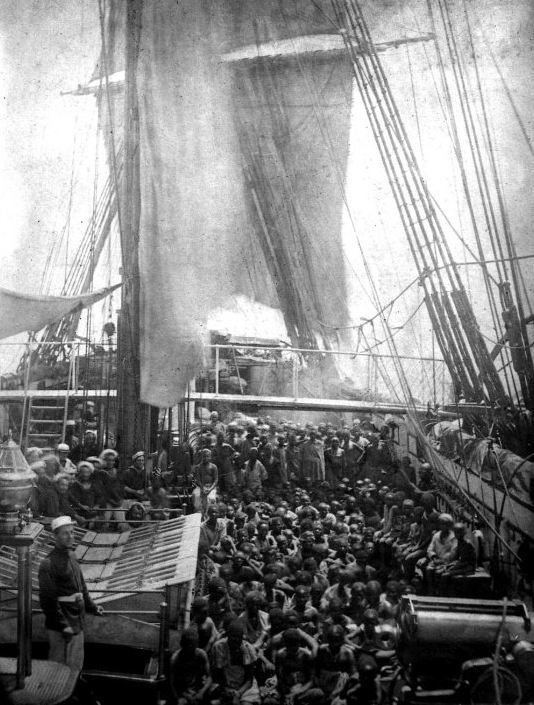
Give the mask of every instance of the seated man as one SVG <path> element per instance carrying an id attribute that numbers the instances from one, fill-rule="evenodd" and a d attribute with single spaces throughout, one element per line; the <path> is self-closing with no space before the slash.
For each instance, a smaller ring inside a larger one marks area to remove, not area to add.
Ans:
<path id="1" fill-rule="evenodd" d="M 57 455 L 60 467 L 60 472 L 65 473 L 73 478 L 76 475 L 77 471 L 76 465 L 70 460 L 68 456 L 70 451 L 69 445 L 65 443 L 59 443 L 57 447 Z"/>
<path id="2" fill-rule="evenodd" d="M 316 638 L 318 634 L 319 614 L 318 610 L 311 605 L 310 598 L 311 588 L 302 584 L 298 584 L 295 588 L 295 591 L 288 605 L 288 609 L 296 611 L 299 616 L 300 628 L 312 637 Z"/>
<path id="3" fill-rule="evenodd" d="M 102 502 L 103 489 L 100 483 L 94 475 L 93 465 L 86 461 L 81 461 L 78 466 L 78 474 L 76 478 L 69 486 L 69 499 L 72 505 L 84 519 L 89 522 L 88 528 L 93 528 L 93 522 L 97 517 L 97 508 Z"/>
<path id="4" fill-rule="evenodd" d="M 151 520 L 156 521 L 165 521 L 170 518 L 169 503 L 167 492 L 165 488 L 159 486 L 159 489 L 153 489 L 150 493 L 150 505 L 148 510 L 148 514 Z"/>
<path id="5" fill-rule="evenodd" d="M 207 510 L 207 517 L 205 521 L 201 523 L 199 541 L 199 557 L 203 556 L 210 551 L 218 548 L 222 540 L 226 535 L 226 524 L 224 520 L 220 518 L 219 510 L 216 504 L 211 504 Z"/>
<path id="6" fill-rule="evenodd" d="M 453 525 L 453 531 L 457 541 L 457 545 L 454 560 L 444 566 L 441 576 L 439 592 L 442 596 L 447 594 L 450 578 L 454 576 L 464 576 L 473 574 L 476 570 L 477 559 L 475 546 L 471 541 L 466 538 L 466 526 L 459 522 Z"/>
<path id="7" fill-rule="evenodd" d="M 446 567 L 454 560 L 457 548 L 457 540 L 452 529 L 454 521 L 451 515 L 443 512 L 438 518 L 439 530 L 435 532 L 427 549 L 427 554 L 429 561 L 426 567 L 426 573 L 428 594 L 433 595 L 435 591 L 437 583 Z"/>
<path id="8" fill-rule="evenodd" d="M 277 574 L 273 571 L 265 573 L 263 580 L 263 586 L 261 591 L 266 602 L 270 609 L 274 607 L 285 608 L 287 604 L 287 597 L 283 590 L 279 589 L 277 586 L 278 579 Z"/>
<path id="9" fill-rule="evenodd" d="M 264 644 L 267 638 L 269 625 L 268 614 L 261 609 L 263 605 L 263 598 L 260 592 L 256 591 L 251 591 L 246 596 L 244 600 L 245 610 L 242 612 L 237 621 L 242 625 L 245 640 L 252 644 L 256 649 L 260 649 Z"/>
<path id="10" fill-rule="evenodd" d="M 284 621 L 283 628 L 279 630 L 276 634 L 272 634 L 270 638 L 268 638 L 265 651 L 269 659 L 274 662 L 276 653 L 284 646 L 283 637 L 283 632 L 288 629 L 296 629 L 301 639 L 300 646 L 304 647 L 309 650 L 314 658 L 318 649 L 318 641 L 307 633 L 301 627 L 299 614 L 293 610 L 289 610 L 284 615 Z"/>
<path id="11" fill-rule="evenodd" d="M 220 687 L 220 693 L 217 693 L 218 698 L 223 705 L 253 705 L 260 702 L 259 688 L 254 678 L 254 667 L 257 660 L 257 653 L 253 646 L 244 639 L 244 628 L 239 621 L 235 620 L 229 624 L 226 637 L 218 640 L 213 646 L 212 652 L 213 666 L 213 679 Z"/>
<path id="12" fill-rule="evenodd" d="M 128 500 L 140 501 L 147 498 L 147 479 L 145 469 L 145 455 L 144 451 L 138 451 L 132 455 L 132 463 L 125 472 L 121 474 L 121 479 L 123 483 L 123 491 L 124 497 Z"/>
<path id="13" fill-rule="evenodd" d="M 225 581 L 220 577 L 214 577 L 209 580 L 207 597 L 208 603 L 208 613 L 218 631 L 221 627 L 224 619 L 226 615 L 232 612 L 230 599 Z"/>
<path id="14" fill-rule="evenodd" d="M 318 705 L 324 698 L 323 692 L 318 688 L 314 686 L 314 658 L 308 650 L 300 645 L 301 637 L 297 629 L 287 629 L 283 634 L 284 647 L 277 652 L 275 662 L 278 695 L 280 703 L 290 702 L 294 705 Z"/>
<path id="15" fill-rule="evenodd" d="M 351 595 L 350 585 L 352 581 L 353 583 L 351 571 L 349 569 L 339 570 L 338 581 L 326 590 L 321 601 L 321 607 L 325 612 L 329 606 L 331 601 L 335 598 L 340 599 L 344 606 L 347 606 L 350 601 Z"/>
<path id="16" fill-rule="evenodd" d="M 87 522 L 77 507 L 72 504 L 69 492 L 70 488 L 70 479 L 68 475 L 61 473 L 55 477 L 55 485 L 58 501 L 58 512 L 57 516 L 64 515 L 71 517 L 79 526 L 85 526 Z"/>
<path id="17" fill-rule="evenodd" d="M 178 705 L 197 705 L 210 702 L 209 693 L 213 682 L 210 673 L 210 667 L 208 658 L 204 650 L 198 648 L 198 632 L 193 628 L 188 628 L 183 633 L 180 643 L 181 648 L 172 655 L 170 666 L 170 685 Z"/>
<path id="18" fill-rule="evenodd" d="M 317 684 L 324 693 L 328 703 L 338 703 L 349 684 L 349 680 L 356 675 L 356 664 L 352 650 L 344 644 L 345 638 L 344 629 L 338 625 L 333 625 L 327 630 L 325 643 L 320 646 L 317 654 L 315 671 Z"/>
<path id="19" fill-rule="evenodd" d="M 373 609 L 368 609 L 364 612 L 362 625 L 351 640 L 355 646 L 357 655 L 365 653 L 370 655 L 383 665 L 389 662 L 395 657 L 395 633 L 393 628 L 389 625 L 381 625 L 377 610 Z"/>
<path id="20" fill-rule="evenodd" d="M 326 610 L 326 615 L 322 621 L 323 635 L 323 641 L 326 641 L 326 637 L 329 628 L 335 625 L 342 628 L 347 638 L 356 633 L 357 628 L 353 621 L 347 615 L 343 613 L 346 605 L 338 598 L 333 598 L 330 602 Z"/>
<path id="21" fill-rule="evenodd" d="M 198 635 L 198 647 L 209 654 L 212 647 L 215 642 L 219 637 L 217 629 L 213 621 L 209 615 L 209 605 L 208 598 L 204 597 L 199 597 L 193 601 L 191 609 L 191 628 L 196 628 Z"/>
<path id="22" fill-rule="evenodd" d="M 357 661 L 357 666 L 359 677 L 358 683 L 347 692 L 346 705 L 380 705 L 384 702 L 384 698 L 379 673 L 379 668 L 375 659 L 371 656 L 367 654 L 362 654 Z"/>

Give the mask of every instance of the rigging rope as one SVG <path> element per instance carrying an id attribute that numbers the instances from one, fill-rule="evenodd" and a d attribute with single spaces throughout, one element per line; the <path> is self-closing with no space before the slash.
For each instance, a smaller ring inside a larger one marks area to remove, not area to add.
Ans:
<path id="1" fill-rule="evenodd" d="M 345 187 L 345 175 L 340 172 L 340 166 L 336 158 L 333 146 L 331 132 L 328 123 L 324 124 L 317 114 L 318 125 L 323 138 L 333 157 L 333 161 L 335 168 L 335 173 L 346 209 L 347 214 L 355 235 L 357 244 L 367 278 L 371 287 L 371 299 L 376 309 L 380 311 L 381 305 L 377 288 L 361 243 L 347 198 Z M 391 347 L 395 363 L 398 368 L 399 380 L 404 389 L 406 398 L 411 397 L 411 392 L 407 384 L 401 362 L 394 344 L 390 336 L 388 343 Z M 303 67 L 303 64 L 297 51 L 296 53 L 297 63 L 302 75 L 307 89 L 310 93 L 315 105 L 316 103 L 316 94 L 313 76 L 308 76 Z M 381 322 L 385 329 L 389 331 L 387 319 L 383 318 Z M 280 1 L 279 6 L 282 16 L 285 17 L 284 10 L 282 3 Z M 365 287 L 361 286 L 368 297 L 369 295 Z"/>
<path id="2" fill-rule="evenodd" d="M 434 17 L 431 0 L 427 0 L 427 8 L 431 23 L 432 30 L 435 38 L 435 45 L 443 93 L 447 109 L 447 123 L 449 127 L 449 132 L 458 164 L 466 201 L 480 260 L 483 264 L 482 271 L 485 286 L 489 301 L 493 323 L 496 328 L 500 325 L 495 296 L 490 284 L 489 270 L 484 262 L 484 252 L 470 188 L 459 135 L 451 94 L 445 72 L 444 62 L 439 42 L 437 40 L 437 28 Z"/>
<path id="3" fill-rule="evenodd" d="M 112 169 L 117 205 L 117 215 L 119 231 L 122 239 L 123 233 L 121 212 L 119 175 L 117 164 L 117 153 L 115 141 L 115 133 L 113 115 L 111 104 L 109 82 L 108 59 L 108 54 L 105 27 L 105 9 L 103 4 L 103 0 L 98 0 L 99 15 L 102 46 L 102 57 L 104 73 L 104 81 L 102 81 L 102 75 L 100 72 L 100 84 L 104 83 L 109 122 L 110 126 L 109 134 L 111 145 L 111 155 Z"/>
<path id="4" fill-rule="evenodd" d="M 468 88 L 469 78 L 462 64 L 447 2 L 446 0 L 440 0 L 438 4 L 446 34 L 458 94 L 471 151 L 488 231 L 494 255 L 502 258 L 504 253 L 497 221 L 497 214 L 494 209 L 490 191 L 490 185 L 480 147 Z M 494 146 L 490 131 L 486 106 L 481 84 L 480 76 L 467 7 L 464 0 L 464 15 L 475 74 L 477 91 L 482 115 L 480 129 L 486 141 L 490 172 L 493 180 L 493 189 L 496 195 L 499 215 L 508 255 L 517 255 L 512 238 L 501 185 L 496 163 Z M 519 318 L 520 333 L 525 344 L 528 345 L 528 336 L 524 322 L 525 317 L 520 289 L 520 283 L 524 286 L 521 273 L 515 263 L 511 261 L 511 272 Z M 531 355 L 526 355 L 525 360 L 528 370 L 528 378 L 525 373 L 517 372 L 525 401 L 530 407 L 534 390 L 534 365 Z M 503 263 L 502 268 L 497 265 L 497 270 L 502 281 L 508 280 L 507 266 Z M 512 376 L 514 389 L 518 398 L 514 375 Z M 498 331 L 503 329 L 499 324 Z"/>
<path id="5" fill-rule="evenodd" d="M 416 225 L 421 226 L 421 232 L 428 247 L 430 243 L 423 225 L 429 214 L 423 218 L 406 175 L 411 173 L 411 167 L 414 161 L 413 156 L 398 151 L 398 144 L 405 146 L 406 137 L 402 125 L 399 121 L 396 109 L 388 93 L 387 82 L 383 76 L 379 87 L 376 83 L 381 68 L 377 56 L 373 57 L 374 62 L 371 66 L 368 56 L 372 56 L 372 40 L 366 34 L 359 13 L 359 8 L 353 3 L 346 2 L 348 29 L 343 30 L 343 36 L 350 54 L 357 82 L 370 122 L 383 163 L 389 178 L 395 200 L 408 238 L 408 242 L 420 274 L 430 267 L 423 245 L 418 246 L 414 238 L 416 234 Z M 426 291 L 428 308 L 437 334 L 446 337 L 447 343 L 442 339 L 441 347 L 444 355 L 453 354 L 454 362 L 449 361 L 449 368 L 453 379 L 457 371 L 462 377 L 462 388 L 469 388 L 469 383 L 463 371 L 462 356 L 456 349 L 456 343 L 447 330 L 440 327 L 440 320 L 445 318 L 438 296 L 431 297 L 430 292 Z M 355 49 L 352 36 L 349 32 L 354 32 L 356 37 L 362 34 L 362 43 L 368 51 L 358 54 Z M 405 201 L 400 182 L 397 177 L 395 163 L 398 163 L 407 191 L 408 201 Z M 339 22 L 343 22 L 340 3 L 336 0 Z M 415 221 L 408 207 L 408 202 L 412 204 L 415 212 Z M 386 147 L 385 139 L 389 139 L 391 152 Z M 416 186 L 419 197 L 423 196 L 420 187 Z M 429 285 L 437 295 L 432 279 Z M 371 93 L 376 101 L 374 106 L 371 101 Z M 419 203 L 425 205 L 423 197 Z M 388 98 L 387 106 L 383 106 Z M 422 285 L 427 288 L 425 281 Z M 460 385 L 457 379 L 456 386 Z"/>
<path id="6" fill-rule="evenodd" d="M 74 181 L 75 163 L 76 141 L 76 132 L 77 120 L 75 120 L 74 133 L 74 140 L 71 164 L 70 186 L 70 190 L 67 213 L 65 259 L 65 268 L 64 281 L 66 282 L 68 270 L 69 260 L 70 229 Z"/>

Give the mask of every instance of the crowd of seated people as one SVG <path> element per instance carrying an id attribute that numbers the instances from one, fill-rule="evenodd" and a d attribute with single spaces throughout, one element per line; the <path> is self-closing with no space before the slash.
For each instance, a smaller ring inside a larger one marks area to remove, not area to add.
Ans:
<path id="1" fill-rule="evenodd" d="M 417 474 L 407 458 L 397 459 L 391 437 L 392 429 L 363 428 L 361 423 L 339 429 L 327 424 L 300 426 L 288 422 L 222 426 L 216 414 L 198 432 L 191 453 L 192 472 L 199 490 L 195 507 L 203 513 L 199 549 L 200 591 L 192 606 L 191 622 L 172 661 L 172 687 L 177 703 L 253 703 L 303 705 L 325 703 L 354 705 L 384 702 L 384 674 L 395 670 L 396 623 L 401 597 L 407 594 L 446 594 L 454 577 L 470 575 L 477 569 L 477 553 L 464 524 L 454 522 L 452 515 L 438 512 L 431 468 L 423 464 Z"/>
<path id="2" fill-rule="evenodd" d="M 215 412 L 179 446 L 164 445 L 151 476 L 147 477 L 144 452 L 135 452 L 127 469 L 118 468 L 118 454 L 110 448 L 74 462 L 71 449 L 61 444 L 53 450 L 27 449 L 27 459 L 37 476 L 31 510 L 42 518 L 68 514 L 81 527 L 123 530 L 149 520 L 167 520 L 166 492 L 173 492 L 179 479 L 192 479 L 192 511 L 202 512 L 198 558 L 200 593 L 193 602 L 191 622 L 172 661 L 172 688 L 178 704 L 194 703 L 304 705 L 323 702 L 351 705 L 383 702 L 381 675 L 395 667 L 395 627 L 400 601 L 404 594 L 447 594 L 454 579 L 476 571 L 477 553 L 464 524 L 455 523 L 451 515 L 438 512 L 431 467 L 423 463 L 416 472 L 408 457 L 397 458 L 393 424 L 377 428 L 371 421 L 355 419 L 350 426 L 298 424 L 282 420 L 232 421 L 225 426 Z"/>
<path id="3" fill-rule="evenodd" d="M 112 449 L 105 449 L 95 456 L 89 456 L 75 465 L 71 459 L 71 452 L 66 444 L 59 443 L 55 450 L 50 448 L 29 448 L 26 452 L 26 457 L 36 477 L 30 502 L 31 514 L 45 523 L 60 515 L 69 515 L 78 526 L 103 531 L 111 529 L 122 531 L 136 526 L 145 521 L 164 520 L 170 517 L 164 480 L 159 472 L 155 471 L 148 478 L 145 469 L 145 455 L 143 451 L 136 452 L 132 457 L 130 466 L 123 470 L 118 467 L 118 453 Z"/>

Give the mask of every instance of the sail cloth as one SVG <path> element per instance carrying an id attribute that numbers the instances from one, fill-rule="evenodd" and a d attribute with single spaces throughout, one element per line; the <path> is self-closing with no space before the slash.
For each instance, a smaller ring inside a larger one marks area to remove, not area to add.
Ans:
<path id="1" fill-rule="evenodd" d="M 240 251 L 250 233 L 244 202 L 243 189 L 237 146 L 231 118 L 226 71 L 217 59 L 220 46 L 226 41 L 224 3 L 201 0 L 156 0 L 143 3 L 137 77 L 139 116 L 141 215 L 139 240 L 141 400 L 158 407 L 172 406 L 183 394 L 188 383 L 202 366 L 209 341 L 207 322 L 209 312 L 219 306 L 233 293 L 251 289 L 246 285 L 250 274 Z"/>
<path id="2" fill-rule="evenodd" d="M 335 324 L 345 324 L 344 273 L 340 261 L 341 194 L 337 190 L 346 166 L 350 101 L 350 71 L 345 68 L 349 97 L 339 95 L 338 66 L 313 66 L 319 73 L 318 84 L 308 88 L 309 75 L 301 76 L 304 59 L 294 60 L 282 70 L 280 90 L 269 98 L 256 85 L 247 85 L 238 108 L 236 94 L 240 89 L 235 67 L 221 57 L 252 42 L 332 31 L 319 7 L 310 9 L 310 3 L 293 0 L 288 17 L 281 13 L 279 0 L 246 3 L 224 0 L 215 3 L 208 0 L 138 0 L 141 14 L 135 90 L 138 97 L 140 209 L 139 242 L 141 400 L 159 407 L 174 405 L 205 360 L 209 314 L 231 297 L 243 295 L 282 309 L 289 330 L 299 336 L 305 328 L 307 343 L 325 343 L 320 322 L 336 314 Z M 326 96 L 329 120 L 342 113 L 343 119 L 333 125 L 343 146 L 325 183 L 332 145 L 320 137 L 322 125 L 317 126 L 314 100 L 323 103 Z M 249 102 L 281 99 L 287 112 L 272 130 L 268 123 L 277 118 L 267 109 L 246 111 Z M 269 149 L 274 143 L 278 154 L 284 147 L 282 134 L 288 130 L 302 134 L 291 142 L 288 158 L 300 165 L 273 164 Z M 249 167 L 255 142 L 268 126 L 267 138 L 254 162 L 255 173 L 252 193 Z M 268 219 L 267 206 L 283 214 L 274 222 Z M 238 132 L 248 120 L 256 123 L 244 136 Z M 327 272 L 316 262 L 326 260 L 337 264 Z M 253 199 L 264 206 L 261 215 L 254 208 Z M 317 144 L 321 150 L 319 161 L 313 158 Z M 271 82 L 274 77 L 264 71 L 263 81 Z M 332 85 L 337 99 L 327 95 Z M 282 208 L 291 199 L 296 207 Z M 301 77 L 294 84 L 291 75 Z"/>
<path id="3" fill-rule="evenodd" d="M 92 292 L 69 297 L 54 296 L 27 295 L 0 288 L 0 340 L 23 332 L 38 331 L 47 325 L 55 322 L 70 314 L 80 311 L 105 297 L 121 285 L 117 285 Z"/>
<path id="4" fill-rule="evenodd" d="M 267 226 L 258 232 L 260 243 L 270 255 L 270 261 L 288 328 L 299 347 L 342 347 L 342 333 L 334 334 L 335 326 L 343 327 L 348 320 L 347 293 L 341 232 L 351 109 L 352 71 L 345 54 L 329 48 L 309 50 L 315 35 L 309 37 L 310 26 L 301 22 L 293 22 L 294 37 L 281 42 L 261 43 L 252 47 L 248 60 L 232 62 L 234 77 L 234 101 L 241 147 L 256 206 Z"/>

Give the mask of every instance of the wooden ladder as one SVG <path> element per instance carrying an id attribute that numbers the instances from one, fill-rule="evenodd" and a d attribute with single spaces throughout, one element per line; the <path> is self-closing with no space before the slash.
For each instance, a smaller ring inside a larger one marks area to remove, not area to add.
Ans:
<path id="1" fill-rule="evenodd" d="M 33 446 L 41 447 L 54 446 L 64 438 L 68 397 L 67 391 L 65 394 L 57 397 L 29 397 L 25 434 L 25 448 Z"/>

